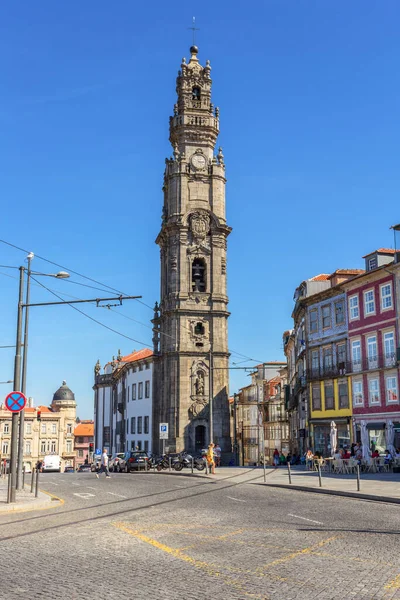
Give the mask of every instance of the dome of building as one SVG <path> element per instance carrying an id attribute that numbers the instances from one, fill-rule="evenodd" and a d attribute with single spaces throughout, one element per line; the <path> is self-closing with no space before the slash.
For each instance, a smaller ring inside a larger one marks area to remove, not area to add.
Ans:
<path id="1" fill-rule="evenodd" d="M 53 398 L 53 402 L 71 401 L 75 401 L 75 396 L 74 394 L 67 385 L 65 380 L 64 382 L 63 380 L 62 384 L 58 390 L 54 393 Z"/>

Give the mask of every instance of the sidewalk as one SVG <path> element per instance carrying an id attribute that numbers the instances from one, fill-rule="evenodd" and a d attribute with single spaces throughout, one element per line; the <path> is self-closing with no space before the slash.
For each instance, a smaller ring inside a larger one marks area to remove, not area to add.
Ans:
<path id="1" fill-rule="evenodd" d="M 292 484 L 289 484 L 288 471 L 286 467 L 280 467 L 274 470 L 268 469 L 267 486 L 297 490 L 307 492 L 321 493 L 366 499 L 383 502 L 400 503 L 400 474 L 388 473 L 360 473 L 360 491 L 357 491 L 357 479 L 355 474 L 333 474 L 321 472 L 322 487 L 319 486 L 318 472 L 308 471 L 301 467 L 292 467 L 291 472 Z"/>
<path id="2" fill-rule="evenodd" d="M 16 502 L 14 503 L 7 504 L 7 495 L 8 479 L 0 479 L 0 515 L 3 514 L 17 511 L 22 512 L 36 510 L 41 510 L 60 506 L 63 502 L 50 494 L 40 491 L 39 492 L 38 498 L 36 498 L 34 493 L 30 494 L 30 477 L 28 486 L 28 478 L 26 477 L 25 481 L 26 485 L 24 490 L 17 490 L 16 498 Z"/>
<path id="3" fill-rule="evenodd" d="M 308 471 L 303 467 L 292 467 L 291 472 L 292 484 L 289 484 L 288 471 L 286 467 L 275 468 L 271 467 L 266 467 L 266 482 L 263 481 L 263 467 L 219 467 L 214 475 L 196 471 L 192 475 L 189 468 L 180 472 L 170 471 L 161 471 L 165 475 L 193 477 L 219 481 L 241 477 L 242 484 L 247 482 L 272 487 L 302 491 L 366 499 L 383 502 L 400 503 L 400 474 L 386 473 L 361 473 L 360 484 L 360 491 L 357 491 L 357 480 L 355 474 L 339 474 L 321 473 L 322 487 L 319 487 L 318 472 Z"/>

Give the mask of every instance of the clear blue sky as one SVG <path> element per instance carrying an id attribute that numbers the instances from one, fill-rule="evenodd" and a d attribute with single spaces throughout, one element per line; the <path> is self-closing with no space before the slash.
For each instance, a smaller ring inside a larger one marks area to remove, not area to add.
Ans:
<path id="1" fill-rule="evenodd" d="M 0 24 L 1 75 L 0 80 L 0 173 L 1 213 L 0 237 L 129 294 L 140 294 L 149 306 L 159 297 L 159 253 L 154 241 L 160 226 L 164 159 L 171 154 L 168 138 L 168 122 L 175 100 L 175 80 L 182 56 L 189 56 L 191 15 L 196 14 L 201 63 L 211 59 L 214 103 L 221 108 L 221 143 L 227 164 L 227 216 L 233 232 L 229 239 L 228 274 L 230 301 L 229 348 L 260 361 L 282 359 L 282 332 L 291 326 L 294 288 L 305 278 L 338 268 L 362 267 L 361 256 L 377 247 L 393 245 L 389 226 L 400 221 L 399 116 L 400 5 L 397 0 L 369 1 L 266 0 L 247 4 L 236 0 L 203 3 L 109 1 L 25 1 L 4 4 Z M 103 364 L 121 347 L 123 355 L 144 344 L 151 345 L 151 330 L 116 313 L 86 305 L 82 310 L 139 342 L 125 340 L 77 314 L 70 307 L 36 308 L 31 311 L 28 393 L 37 403 L 48 403 L 64 377 L 77 396 L 79 417 L 92 417 L 92 368 L 98 357 Z M 17 281 L 0 274 L 0 345 L 15 343 Z M 88 298 L 101 292 L 46 278 L 42 282 L 61 292 Z M 153 312 L 131 300 L 119 312 L 148 324 Z M 2 349 L 0 356 L 0 382 L 13 377 L 13 352 Z M 19 266 L 25 254 L 0 244 L 0 264 Z M 249 380 L 243 372 L 232 372 L 231 392 Z M 52 297 L 38 287 L 31 288 L 34 301 L 51 301 Z M 37 258 L 33 268 L 47 273 L 59 270 Z M 2 273 L 19 274 L 2 268 Z"/>

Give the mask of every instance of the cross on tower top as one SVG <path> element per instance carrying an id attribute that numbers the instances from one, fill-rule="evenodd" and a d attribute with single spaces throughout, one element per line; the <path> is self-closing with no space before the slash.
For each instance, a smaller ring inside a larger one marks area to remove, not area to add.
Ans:
<path id="1" fill-rule="evenodd" d="M 195 23 L 195 18 L 193 15 L 192 22 L 192 27 L 191 27 L 187 29 L 191 29 L 193 32 L 193 46 L 195 46 L 195 32 L 199 30 L 199 28 L 196 28 Z"/>

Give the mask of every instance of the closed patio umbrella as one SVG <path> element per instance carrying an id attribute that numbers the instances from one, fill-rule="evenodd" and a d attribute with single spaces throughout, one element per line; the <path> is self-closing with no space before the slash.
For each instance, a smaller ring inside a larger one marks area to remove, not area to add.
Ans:
<path id="1" fill-rule="evenodd" d="M 396 452 L 394 445 L 394 440 L 395 434 L 393 422 L 389 420 L 386 425 L 386 447 L 392 455 L 394 458 L 394 456 Z"/>
<path id="2" fill-rule="evenodd" d="M 337 429 L 336 424 L 333 420 L 331 423 L 330 437 L 331 453 L 332 457 L 333 457 L 336 451 L 337 445 Z"/>
<path id="3" fill-rule="evenodd" d="M 369 465 L 371 462 L 371 454 L 369 441 L 369 437 L 367 428 L 366 421 L 362 420 L 361 423 L 361 432 L 362 454 L 363 458 Z"/>

